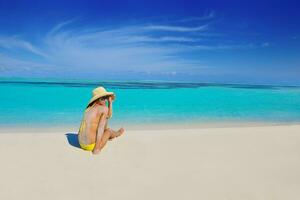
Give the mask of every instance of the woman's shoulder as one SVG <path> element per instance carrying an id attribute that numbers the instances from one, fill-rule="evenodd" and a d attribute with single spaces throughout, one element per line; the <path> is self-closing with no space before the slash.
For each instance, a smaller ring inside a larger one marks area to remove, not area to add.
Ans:
<path id="1" fill-rule="evenodd" d="M 108 107 L 107 106 L 97 105 L 96 104 L 95 110 L 96 108 L 97 112 L 107 114 L 108 112 Z"/>
<path id="2" fill-rule="evenodd" d="M 108 107 L 99 105 L 94 105 L 92 106 L 87 109 L 86 109 L 85 113 L 87 114 L 88 113 L 92 114 L 91 113 L 99 114 L 106 113 L 107 115 L 108 111 Z"/>

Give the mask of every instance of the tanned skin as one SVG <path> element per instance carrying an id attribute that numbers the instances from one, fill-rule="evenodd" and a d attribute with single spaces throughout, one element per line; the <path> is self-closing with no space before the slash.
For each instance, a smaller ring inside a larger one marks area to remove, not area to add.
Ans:
<path id="1" fill-rule="evenodd" d="M 110 140 L 123 134 L 125 130 L 121 128 L 117 131 L 111 130 L 113 129 L 108 128 L 104 129 L 109 119 L 112 115 L 112 104 L 113 100 L 111 96 L 108 97 L 103 97 L 96 101 L 94 107 L 95 107 L 92 111 L 91 109 L 92 115 L 92 119 L 90 123 L 89 130 L 89 139 L 92 144 L 93 140 L 96 143 L 94 148 L 92 152 L 94 154 L 99 154 L 100 152 L 106 144 L 108 140 Z M 106 101 L 108 101 L 108 108 L 106 105 Z"/>

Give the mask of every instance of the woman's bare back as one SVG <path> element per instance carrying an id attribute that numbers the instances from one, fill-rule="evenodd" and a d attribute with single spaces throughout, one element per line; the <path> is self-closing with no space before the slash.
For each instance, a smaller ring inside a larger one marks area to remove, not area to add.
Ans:
<path id="1" fill-rule="evenodd" d="M 79 136 L 78 138 L 80 143 L 85 145 L 92 144 L 96 142 L 96 138 L 98 130 L 100 118 L 105 116 L 106 122 L 106 127 L 107 125 L 107 121 L 106 117 L 108 110 L 109 109 L 105 106 L 100 105 L 98 104 L 94 104 L 94 105 L 86 110 L 82 122 L 79 132 Z"/>

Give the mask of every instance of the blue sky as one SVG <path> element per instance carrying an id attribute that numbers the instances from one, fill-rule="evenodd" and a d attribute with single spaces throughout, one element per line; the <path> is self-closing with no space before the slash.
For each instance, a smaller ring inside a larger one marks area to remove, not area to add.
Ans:
<path id="1" fill-rule="evenodd" d="M 169 80 L 207 82 L 230 83 L 277 84 L 300 84 L 300 21 L 299 4 L 295 1 L 188 1 L 140 1 L 128 0 L 116 1 L 110 0 L 100 1 L 26 1 L 0 0 L 0 77 L 40 77 L 73 78 L 104 80 Z"/>

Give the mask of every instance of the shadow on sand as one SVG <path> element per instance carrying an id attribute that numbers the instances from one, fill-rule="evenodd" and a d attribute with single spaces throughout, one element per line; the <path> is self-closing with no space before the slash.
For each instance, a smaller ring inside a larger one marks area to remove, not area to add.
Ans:
<path id="1" fill-rule="evenodd" d="M 74 147 L 79 148 L 80 148 L 79 142 L 78 139 L 77 134 L 73 133 L 69 133 L 65 134 L 69 144 Z"/>

